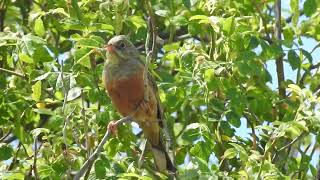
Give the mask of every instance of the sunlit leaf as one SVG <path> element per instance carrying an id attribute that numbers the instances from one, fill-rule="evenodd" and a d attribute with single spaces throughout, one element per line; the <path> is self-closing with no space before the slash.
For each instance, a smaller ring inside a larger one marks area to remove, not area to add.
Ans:
<path id="1" fill-rule="evenodd" d="M 33 86 L 32 84 L 32 91 L 33 91 L 32 95 L 32 99 L 38 102 L 40 99 L 42 92 L 41 93 L 42 87 L 41 89 L 42 84 L 41 81 L 37 81 Z"/>
<path id="2" fill-rule="evenodd" d="M 227 159 L 230 159 L 235 157 L 238 153 L 236 149 L 234 148 L 231 148 L 227 149 L 224 153 L 223 157 Z"/>
<path id="3" fill-rule="evenodd" d="M 35 23 L 34 28 L 36 34 L 40 36 L 43 36 L 45 34 L 45 30 L 43 22 L 41 18 L 41 16 L 37 18 L 34 23 Z"/>
<path id="4" fill-rule="evenodd" d="M 48 134 L 50 131 L 49 129 L 43 128 L 35 128 L 37 129 L 33 129 L 31 132 L 31 134 L 34 136 L 32 137 L 37 137 L 42 133 Z"/>

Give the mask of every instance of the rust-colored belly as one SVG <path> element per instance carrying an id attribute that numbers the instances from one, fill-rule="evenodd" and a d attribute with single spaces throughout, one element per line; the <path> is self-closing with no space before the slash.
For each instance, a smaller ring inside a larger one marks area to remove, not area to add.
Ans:
<path id="1" fill-rule="evenodd" d="M 108 93 L 111 98 L 113 104 L 118 111 L 122 116 L 127 116 L 134 112 L 140 104 L 144 97 L 144 89 L 143 72 L 139 72 L 136 74 L 134 74 L 125 78 L 123 78 L 106 82 L 106 86 Z"/>

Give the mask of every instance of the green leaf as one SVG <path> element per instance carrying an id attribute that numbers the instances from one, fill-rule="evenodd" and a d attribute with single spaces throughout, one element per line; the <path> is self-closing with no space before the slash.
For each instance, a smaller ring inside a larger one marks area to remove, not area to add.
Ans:
<path id="1" fill-rule="evenodd" d="M 37 81 L 33 86 L 32 84 L 32 91 L 33 91 L 32 95 L 32 99 L 38 102 L 40 100 L 41 94 L 41 85 L 42 85 L 41 81 Z"/>
<path id="2" fill-rule="evenodd" d="M 97 179 L 102 179 L 106 177 L 106 163 L 99 159 L 99 160 L 96 161 L 94 165 L 95 173 Z"/>
<path id="3" fill-rule="evenodd" d="M 67 17 L 70 17 L 69 14 L 67 14 L 63 8 L 58 8 L 54 9 L 50 9 L 49 12 L 53 14 L 61 14 Z"/>
<path id="4" fill-rule="evenodd" d="M 152 179 L 151 177 L 143 176 L 142 176 L 138 174 L 132 173 L 122 173 L 117 176 L 118 178 L 131 179 L 147 180 L 152 180 Z"/>
<path id="5" fill-rule="evenodd" d="M 169 15 L 169 11 L 165 10 L 157 10 L 156 9 L 155 14 L 162 17 L 167 17 Z"/>
<path id="6" fill-rule="evenodd" d="M 243 162 L 247 162 L 248 158 L 248 154 L 244 148 L 243 146 L 242 148 L 242 146 L 235 143 L 230 143 L 230 145 L 232 145 L 239 153 L 240 160 Z"/>
<path id="7" fill-rule="evenodd" d="M 131 16 L 127 19 L 132 23 L 133 23 L 134 27 L 135 25 L 136 30 L 142 27 L 145 27 L 146 29 L 147 25 L 144 19 L 140 16 Z"/>
<path id="8" fill-rule="evenodd" d="M 316 11 L 317 7 L 317 5 L 316 0 L 306 0 L 304 3 L 303 7 L 303 11 L 306 16 L 309 17 Z"/>
<path id="9" fill-rule="evenodd" d="M 44 164 L 44 165 L 41 164 L 38 168 L 38 172 L 41 179 L 46 179 L 44 178 L 52 177 L 54 175 L 54 171 L 52 167 L 48 165 Z"/>
<path id="10" fill-rule="evenodd" d="M 204 15 L 195 15 L 191 17 L 190 16 L 189 21 L 198 20 L 199 22 L 199 24 L 204 23 L 205 24 L 209 24 L 210 23 L 209 18 L 208 16 Z"/>
<path id="11" fill-rule="evenodd" d="M 313 58 L 309 52 L 303 49 L 301 49 L 303 55 L 308 59 L 309 63 L 312 63 L 313 62 Z"/>
<path id="12" fill-rule="evenodd" d="M 51 72 L 48 72 L 44 73 L 44 74 L 39 76 L 32 81 L 40 81 L 46 79 L 50 74 L 51 76 Z"/>
<path id="13" fill-rule="evenodd" d="M 234 18 L 233 16 L 228 18 L 227 18 L 222 21 L 222 27 L 223 27 L 222 29 L 225 33 L 229 35 L 232 31 L 233 30 L 234 22 Z"/>
<path id="14" fill-rule="evenodd" d="M 297 85 L 293 84 L 289 84 L 288 87 L 294 92 L 299 95 L 301 94 L 301 88 Z"/>
<path id="15" fill-rule="evenodd" d="M 227 149 L 224 153 L 223 157 L 227 159 L 231 159 L 235 157 L 235 155 L 236 157 L 238 153 L 236 149 L 234 148 L 231 148 Z"/>
<path id="16" fill-rule="evenodd" d="M 191 4 L 190 0 L 183 0 L 183 5 L 189 9 L 190 7 L 191 9 Z"/>
<path id="17" fill-rule="evenodd" d="M 7 180 L 22 180 L 26 179 L 25 176 L 25 174 L 21 173 L 2 173 L 5 175 L 1 176 L 0 177 Z"/>
<path id="18" fill-rule="evenodd" d="M 26 43 L 31 41 L 37 44 L 45 44 L 45 40 L 40 37 L 32 35 L 33 34 L 26 34 L 28 35 L 24 35 L 22 38 L 22 41 Z"/>
<path id="19" fill-rule="evenodd" d="M 294 32 L 292 28 L 290 27 L 286 27 L 283 29 L 284 41 L 284 45 L 286 45 L 288 47 L 292 47 L 294 38 Z"/>
<path id="20" fill-rule="evenodd" d="M 80 48 L 75 51 L 75 58 L 77 61 L 77 63 L 88 68 L 91 68 L 91 64 L 90 62 L 89 55 L 95 51 L 91 50 L 87 49 L 89 48 Z"/>
<path id="21" fill-rule="evenodd" d="M 39 45 L 37 45 L 35 50 L 32 56 L 32 58 L 33 58 L 35 62 L 48 62 L 53 60 L 53 57 L 49 54 L 48 50 L 45 46 Z"/>
<path id="22" fill-rule="evenodd" d="M 290 0 L 290 6 L 292 13 L 293 11 L 292 22 L 293 26 L 296 26 L 297 25 L 300 14 L 299 9 L 299 0 Z"/>
<path id="23" fill-rule="evenodd" d="M 33 59 L 29 56 L 25 54 L 21 54 L 20 52 L 19 57 L 19 59 L 23 61 L 23 62 L 30 63 L 34 63 Z"/>
<path id="24" fill-rule="evenodd" d="M 0 146 L 0 161 L 7 160 L 11 158 L 13 154 L 13 150 L 11 146 L 7 144 L 3 143 L 1 143 Z"/>
<path id="25" fill-rule="evenodd" d="M 41 16 L 40 16 L 35 20 L 34 27 L 35 33 L 40 36 L 43 36 L 45 34 L 45 30 L 42 19 L 41 20 Z"/>
<path id="26" fill-rule="evenodd" d="M 47 134 L 51 131 L 49 129 L 43 128 L 35 128 L 37 129 L 33 129 L 31 132 L 31 133 L 35 139 L 37 137 L 42 133 Z"/>
<path id="27" fill-rule="evenodd" d="M 289 50 L 288 55 L 288 60 L 290 64 L 292 69 L 294 70 L 298 68 L 300 65 L 301 64 L 299 56 L 298 56 L 294 50 Z"/>
<path id="28" fill-rule="evenodd" d="M 82 18 L 82 13 L 80 8 L 78 4 L 78 0 L 71 0 L 71 2 L 73 13 L 74 11 L 76 15 L 79 20 L 83 19 Z"/>
<path id="29" fill-rule="evenodd" d="M 82 90 L 82 89 L 78 87 L 73 87 L 75 88 L 71 88 L 68 93 L 67 100 L 67 101 L 71 101 L 79 97 L 80 97 Z"/>
<path id="30" fill-rule="evenodd" d="M 101 47 L 104 42 L 97 38 L 95 37 L 97 36 L 91 36 L 88 38 L 83 38 L 77 41 L 79 42 L 76 43 L 76 47 L 84 47 L 93 48 L 97 48 Z"/>

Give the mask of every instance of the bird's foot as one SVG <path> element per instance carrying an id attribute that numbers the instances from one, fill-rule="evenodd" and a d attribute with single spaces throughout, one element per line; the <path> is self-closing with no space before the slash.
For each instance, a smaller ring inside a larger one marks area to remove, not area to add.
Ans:
<path id="1" fill-rule="evenodd" d="M 116 137 L 118 132 L 116 121 L 110 121 L 107 127 L 110 132 L 112 135 L 112 136 Z"/>

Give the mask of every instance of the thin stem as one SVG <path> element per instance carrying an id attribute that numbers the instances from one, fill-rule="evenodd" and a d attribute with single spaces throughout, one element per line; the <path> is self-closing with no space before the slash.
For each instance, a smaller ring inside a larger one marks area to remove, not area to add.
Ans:
<path id="1" fill-rule="evenodd" d="M 14 157 L 13 158 L 12 162 L 11 163 L 9 167 L 8 165 L 7 171 L 9 171 L 13 169 L 17 161 L 19 151 L 20 151 L 22 144 L 20 141 L 17 147 L 17 150 Z"/>
<path id="2" fill-rule="evenodd" d="M 253 145 L 252 143 L 252 149 L 255 150 L 257 149 L 257 136 L 256 136 L 254 123 L 250 121 L 250 120 L 247 116 L 246 118 L 248 121 L 248 125 L 249 123 L 252 133 L 252 141 Z"/>
<path id="3" fill-rule="evenodd" d="M 257 179 L 261 179 L 260 178 L 262 171 L 263 166 L 267 156 L 267 154 L 273 147 L 275 143 L 276 139 L 275 137 L 272 141 L 271 145 L 267 148 L 269 149 L 266 149 L 263 155 L 261 164 L 259 168 L 258 177 Z"/>
<path id="4" fill-rule="evenodd" d="M 150 1 L 147 0 L 146 2 L 146 6 L 149 17 L 148 19 L 148 23 L 149 29 L 146 44 L 146 54 L 147 54 L 143 77 L 144 77 L 144 87 L 145 91 L 144 96 L 144 100 L 149 101 L 148 86 L 148 70 L 149 64 L 151 60 L 155 59 L 156 55 L 157 55 L 156 48 L 156 42 L 157 32 L 155 24 L 155 19 L 153 11 L 151 5 Z M 151 49 L 150 51 L 150 44 L 152 44 Z"/>
<path id="5" fill-rule="evenodd" d="M 213 61 L 214 59 L 214 55 L 215 47 L 216 43 L 215 45 L 216 37 L 216 35 L 213 29 L 211 29 L 211 43 L 209 55 L 210 56 L 210 60 Z"/>
<path id="6" fill-rule="evenodd" d="M 98 157 L 103 148 L 104 145 L 107 141 L 108 140 L 111 133 L 110 132 L 108 128 L 103 138 L 100 142 L 96 149 L 95 150 L 90 156 L 87 160 L 82 166 L 75 176 L 74 175 L 74 180 L 79 180 L 84 174 L 91 165 L 92 167 L 92 165 Z M 114 123 L 114 126 L 117 127 L 122 124 L 125 123 L 130 122 L 132 119 L 130 115 L 119 120 Z"/>
<path id="7" fill-rule="evenodd" d="M 2 68 L 0 68 L 0 72 L 4 72 L 10 74 L 10 75 L 14 75 L 25 79 L 28 78 L 26 76 L 20 73 L 17 73 L 17 72 Z"/>
<path id="8" fill-rule="evenodd" d="M 300 139 L 303 137 L 304 137 L 305 133 L 302 133 L 300 136 L 296 137 L 293 141 L 279 149 L 278 152 L 279 152 L 291 146 L 295 143 Z"/>
<path id="9" fill-rule="evenodd" d="M 4 136 L 0 138 L 0 142 L 4 141 L 10 134 L 11 134 L 12 130 L 11 128 Z"/>
<path id="10" fill-rule="evenodd" d="M 33 170 L 35 178 L 37 180 L 39 179 L 37 168 L 37 151 L 38 153 L 37 144 L 37 137 L 34 137 L 34 154 L 33 159 L 34 157 L 33 162 Z"/>

